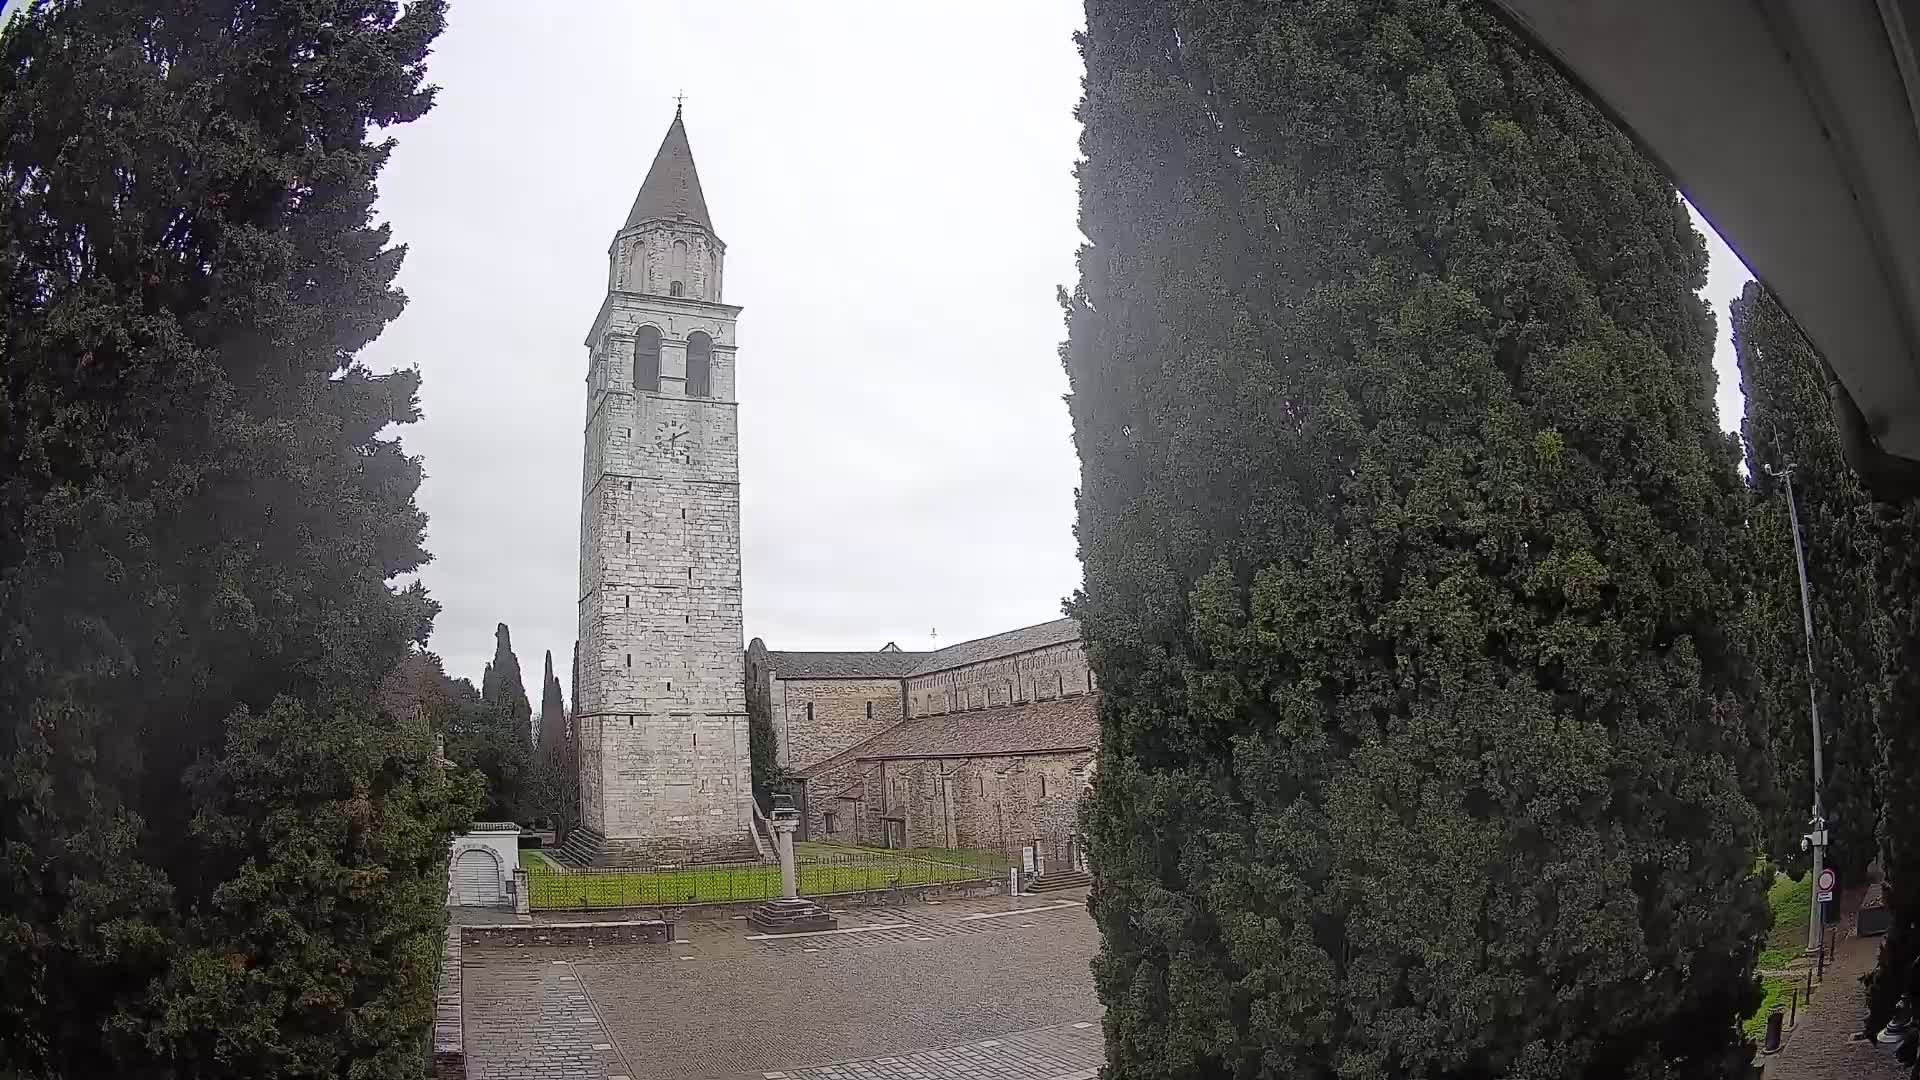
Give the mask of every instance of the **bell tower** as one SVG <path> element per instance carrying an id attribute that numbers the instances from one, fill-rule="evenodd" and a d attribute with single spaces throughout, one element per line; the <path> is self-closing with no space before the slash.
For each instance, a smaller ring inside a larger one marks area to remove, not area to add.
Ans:
<path id="1" fill-rule="evenodd" d="M 606 865 L 746 856 L 754 853 L 743 662 L 735 324 L 741 309 L 722 303 L 724 251 L 706 207 L 683 121 L 678 109 L 629 213 L 610 244 L 607 292 L 589 333 L 579 576 L 580 697 L 576 724 L 582 825 L 566 849 L 576 861 Z"/>

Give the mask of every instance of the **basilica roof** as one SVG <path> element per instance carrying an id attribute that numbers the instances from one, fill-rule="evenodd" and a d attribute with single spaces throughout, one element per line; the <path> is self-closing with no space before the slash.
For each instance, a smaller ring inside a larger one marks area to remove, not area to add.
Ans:
<path id="1" fill-rule="evenodd" d="M 656 155 L 623 227 L 629 227 L 654 219 L 675 219 L 691 221 L 713 233 L 713 226 L 708 213 L 683 121 L 677 110 L 676 115 Z"/>
<path id="2" fill-rule="evenodd" d="M 896 651 L 861 651 L 817 652 L 771 651 L 767 653 L 768 662 L 774 672 L 782 679 L 896 679 L 907 675 L 919 660 L 930 654 Z"/>
<path id="3" fill-rule="evenodd" d="M 1081 633 L 1077 619 L 1064 618 L 953 645 L 928 653 L 917 654 L 919 661 L 908 674 L 920 675 L 952 669 L 1080 639 Z"/>
<path id="4" fill-rule="evenodd" d="M 904 721 L 837 755 L 799 771 L 802 777 L 824 775 L 853 762 L 999 756 L 1091 750 L 1099 739 L 1098 694 L 1075 694 L 1063 698 L 936 715 Z"/>

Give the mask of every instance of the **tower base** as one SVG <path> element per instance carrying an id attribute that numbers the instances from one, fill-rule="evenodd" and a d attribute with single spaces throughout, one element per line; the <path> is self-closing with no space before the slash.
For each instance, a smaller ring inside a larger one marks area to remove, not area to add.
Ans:
<path id="1" fill-rule="evenodd" d="M 720 863 L 748 863 L 765 862 L 751 834 L 744 830 L 733 836 L 698 839 L 669 837 L 651 838 L 609 838 L 590 828 L 580 827 L 573 830 L 560 850 L 560 858 L 571 865 L 596 868 L 658 869 Z"/>

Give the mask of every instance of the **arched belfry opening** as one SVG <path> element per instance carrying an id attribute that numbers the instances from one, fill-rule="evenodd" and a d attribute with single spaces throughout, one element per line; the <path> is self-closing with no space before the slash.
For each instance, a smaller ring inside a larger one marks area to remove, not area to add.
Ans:
<path id="1" fill-rule="evenodd" d="M 634 387 L 637 392 L 658 393 L 660 388 L 660 356 L 661 334 L 655 326 L 647 325 L 639 328 L 635 335 L 634 356 Z"/>
<path id="2" fill-rule="evenodd" d="M 711 349 L 711 338 L 705 332 L 695 331 L 688 336 L 687 343 L 686 376 L 686 392 L 689 397 L 712 398 Z"/>

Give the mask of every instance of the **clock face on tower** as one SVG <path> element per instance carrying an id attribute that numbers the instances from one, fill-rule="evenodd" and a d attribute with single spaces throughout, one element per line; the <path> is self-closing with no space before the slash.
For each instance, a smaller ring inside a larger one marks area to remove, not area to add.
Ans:
<path id="1" fill-rule="evenodd" d="M 672 417 L 662 422 L 655 432 L 653 441 L 655 450 L 669 459 L 683 463 L 690 463 L 692 451 L 692 437 L 690 431 L 683 421 Z"/>

